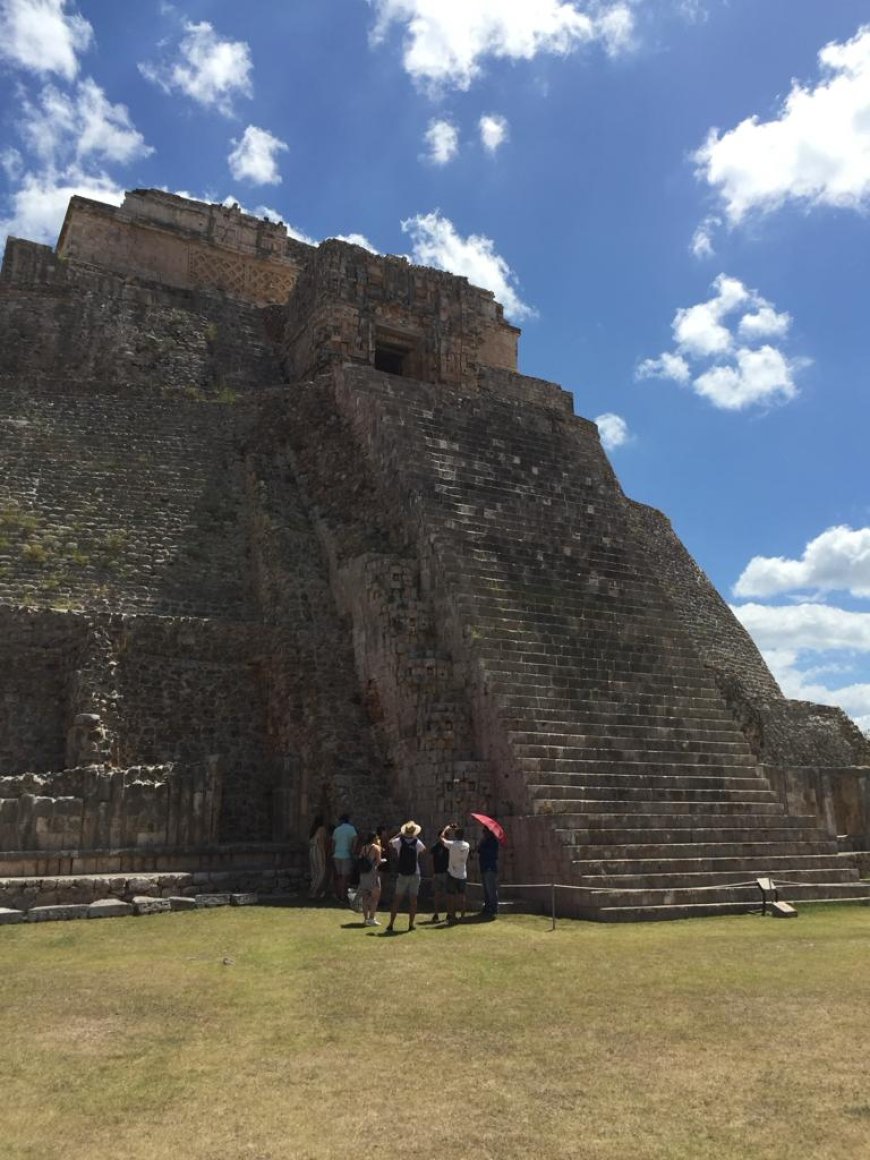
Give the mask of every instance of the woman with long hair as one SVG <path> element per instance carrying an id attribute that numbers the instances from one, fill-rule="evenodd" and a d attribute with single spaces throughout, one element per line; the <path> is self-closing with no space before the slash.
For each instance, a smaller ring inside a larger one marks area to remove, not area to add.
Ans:
<path id="1" fill-rule="evenodd" d="M 310 879 L 309 898 L 317 899 L 325 897 L 327 886 L 327 850 L 328 834 L 323 815 L 319 814 L 313 820 L 309 836 L 309 859 Z"/>
<path id="2" fill-rule="evenodd" d="M 379 869 L 384 853 L 376 831 L 370 831 L 367 835 L 358 855 L 361 859 L 366 859 L 370 868 L 360 873 L 359 891 L 362 897 L 362 911 L 365 926 L 376 926 L 380 925 L 376 917 L 381 891 L 381 883 Z"/>

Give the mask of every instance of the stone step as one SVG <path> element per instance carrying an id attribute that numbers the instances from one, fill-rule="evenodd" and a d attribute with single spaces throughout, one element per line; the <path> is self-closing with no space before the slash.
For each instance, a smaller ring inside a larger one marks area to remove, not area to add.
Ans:
<path id="1" fill-rule="evenodd" d="M 749 840 L 754 841 L 779 840 L 792 835 L 815 834 L 816 821 L 814 817 L 777 814 L 722 815 L 714 812 L 706 814 L 684 813 L 619 813 L 560 813 L 553 817 L 555 831 L 563 842 L 573 845 L 601 842 L 661 841 L 681 843 L 712 840 L 733 841 Z"/>
<path id="2" fill-rule="evenodd" d="M 514 751 L 519 762 L 526 768 L 526 762 L 548 762 L 553 761 L 567 763 L 567 767 L 586 766 L 590 763 L 647 764 L 664 765 L 677 767 L 710 766 L 726 766 L 730 768 L 736 765 L 746 768 L 754 766 L 754 759 L 746 752 L 737 750 L 715 749 L 704 752 L 692 752 L 684 750 L 634 749 L 611 748 L 605 747 L 599 748 L 520 745 L 515 747 Z"/>
<path id="3" fill-rule="evenodd" d="M 742 795 L 748 791 L 757 790 L 766 794 L 772 792 L 767 782 L 757 773 L 744 776 L 738 774 L 724 775 L 694 769 L 689 772 L 651 773 L 618 773 L 603 765 L 592 771 L 560 772 L 543 773 L 538 780 L 528 784 L 536 792 L 557 794 L 562 789 L 569 794 L 582 794 L 591 788 L 639 793 L 668 794 L 681 791 L 702 791 L 736 793 Z"/>
<path id="4" fill-rule="evenodd" d="M 640 739 L 668 740 L 673 742 L 703 740 L 710 742 L 731 741 L 742 736 L 733 720 L 712 721 L 707 724 L 692 718 L 690 722 L 680 718 L 671 718 L 665 723 L 655 723 L 658 718 L 646 716 L 641 719 L 629 714 L 623 714 L 623 720 L 612 720 L 606 715 L 599 715 L 599 720 L 590 722 L 585 714 L 569 718 L 564 712 L 543 710 L 538 713 L 530 712 L 530 718 L 514 717 L 503 719 L 503 726 L 507 732 L 521 741 L 521 734 L 526 733 L 529 739 L 544 738 L 548 735 L 578 736 L 574 731 L 581 728 L 586 730 L 585 738 L 613 738 L 629 741 Z M 558 716 L 547 716 L 551 711 Z"/>
<path id="5" fill-rule="evenodd" d="M 615 907 L 632 907 L 675 906 L 716 903 L 730 903 L 741 902 L 749 906 L 761 906 L 761 894 L 755 883 L 751 885 L 722 885 L 627 889 L 623 888 L 606 889 L 578 888 L 575 898 L 584 905 Z M 794 902 L 823 898 L 827 900 L 870 897 L 870 884 L 858 881 L 846 883 L 821 882 L 812 884 L 783 886 L 779 893 L 783 900 Z"/>
<path id="6" fill-rule="evenodd" d="M 560 642 L 552 645 L 543 639 L 529 640 L 519 646 L 512 642 L 506 642 L 499 638 L 504 629 L 487 621 L 482 623 L 487 633 L 477 638 L 474 645 L 477 655 L 488 659 L 500 657 L 508 661 L 517 660 L 540 662 L 540 658 L 558 657 L 567 660 L 582 657 L 589 665 L 601 670 L 620 665 L 636 666 L 641 663 L 654 669 L 664 667 L 700 675 L 706 684 L 709 680 L 709 672 L 694 650 L 661 644 L 650 640 L 622 641 L 617 639 L 589 641 L 582 632 L 569 629 L 562 633 Z"/>
<path id="7" fill-rule="evenodd" d="M 514 752 L 528 757 L 561 757 L 567 759 L 587 758 L 593 760 L 614 757 L 620 760 L 637 760 L 655 755 L 660 761 L 671 760 L 671 755 L 677 755 L 677 759 L 690 754 L 706 757 L 738 754 L 745 757 L 750 752 L 747 744 L 735 727 L 734 733 L 727 739 L 709 740 L 701 733 L 694 738 L 677 740 L 636 734 L 632 737 L 594 733 L 557 734 L 534 731 L 508 731 Z"/>
<path id="8" fill-rule="evenodd" d="M 704 773 L 708 775 L 739 776 L 740 771 L 749 771 L 757 768 L 750 758 L 741 759 L 736 757 L 727 760 L 719 759 L 706 761 L 662 762 L 650 760 L 623 761 L 615 760 L 566 760 L 555 758 L 530 758 L 518 759 L 521 767 L 537 784 L 546 781 L 544 774 L 552 773 L 562 775 L 567 774 L 596 772 L 632 775 L 646 773 L 653 776 L 679 774 L 680 771 Z"/>
<path id="9" fill-rule="evenodd" d="M 561 821 L 564 817 L 573 816 L 580 817 L 602 815 L 633 817 L 638 814 L 675 816 L 682 815 L 698 817 L 702 816 L 743 817 L 749 814 L 755 817 L 784 816 L 784 805 L 777 799 L 748 801 L 737 798 L 725 800 L 712 800 L 708 797 L 701 800 L 652 799 L 647 790 L 647 796 L 634 799 L 618 799 L 602 797 L 566 798 L 539 797 L 533 803 L 534 815 L 551 815 Z"/>
<path id="10" fill-rule="evenodd" d="M 684 726 L 693 728 L 714 724 L 733 727 L 735 721 L 719 697 L 711 693 L 704 698 L 684 696 L 667 699 L 638 695 L 633 703 L 599 698 L 593 699 L 560 695 L 536 695 L 531 697 L 525 692 L 516 693 L 499 691 L 495 694 L 501 714 L 524 723 L 516 714 L 555 725 L 564 722 L 573 725 L 578 721 L 589 726 L 616 727 L 627 724 L 647 735 L 651 727 L 672 728 Z"/>
<path id="11" fill-rule="evenodd" d="M 510 687 L 516 690 L 542 685 L 555 689 L 571 689 L 576 696 L 595 691 L 604 691 L 617 695 L 658 694 L 663 697 L 691 691 L 714 693 L 698 679 L 682 678 L 677 674 L 666 671 L 634 670 L 627 669 L 615 670 L 609 674 L 601 674 L 584 669 L 582 664 L 517 663 L 512 665 L 502 661 L 484 661 L 484 670 L 490 679 L 498 681 L 506 692 Z"/>
<path id="12" fill-rule="evenodd" d="M 759 904 L 740 901 L 719 902 L 701 901 L 696 903 L 650 906 L 600 906 L 595 913 L 586 916 L 600 921 L 635 922 L 684 919 L 696 917 L 712 917 L 733 914 L 746 914 L 758 909 Z M 849 901 L 866 905 L 870 902 L 870 890 L 850 896 Z M 817 903 L 845 901 L 841 896 L 829 897 L 825 895 L 818 895 L 811 900 Z"/>
<path id="13" fill-rule="evenodd" d="M 568 857 L 572 846 L 583 855 L 582 862 L 651 861 L 656 862 L 691 859 L 737 859 L 752 865 L 767 866 L 777 857 L 795 858 L 836 853 L 836 842 L 817 833 L 806 836 L 799 832 L 783 838 L 787 831 L 776 831 L 774 837 L 769 837 L 762 831 L 755 831 L 750 840 L 739 836 L 733 840 L 720 834 L 707 840 L 691 838 L 689 830 L 678 834 L 661 841 L 654 831 L 636 831 L 636 837 L 619 842 L 602 841 L 601 832 L 589 836 L 589 840 L 566 844 Z M 598 844 L 593 843 L 593 836 Z"/>
<path id="14" fill-rule="evenodd" d="M 737 883 L 749 882 L 760 899 L 760 894 L 755 882 L 756 877 L 771 877 L 782 896 L 787 897 L 794 883 L 824 884 L 831 883 L 837 884 L 860 883 L 858 869 L 835 865 L 824 867 L 799 867 L 793 861 L 787 864 L 793 868 L 784 870 L 782 880 L 768 871 L 747 875 L 742 864 L 737 870 L 697 871 L 682 873 L 640 874 L 584 874 L 577 877 L 575 885 L 592 888 L 621 890 L 630 889 L 688 889 L 693 887 L 714 885 L 733 886 Z"/>
<path id="15" fill-rule="evenodd" d="M 547 806 L 557 813 L 565 802 L 611 802 L 616 806 L 624 806 L 630 803 L 643 802 L 703 804 L 720 802 L 726 804 L 734 803 L 749 808 L 758 808 L 781 803 L 772 789 L 758 789 L 694 788 L 682 786 L 663 786 L 656 783 L 647 786 L 578 784 L 548 785 L 530 783 L 527 788 L 532 799 L 535 813 L 547 812 Z"/>
<path id="16" fill-rule="evenodd" d="M 667 850 L 661 856 L 589 859 L 585 858 L 572 860 L 571 866 L 578 879 L 584 878 L 635 877 L 647 881 L 661 874 L 677 880 L 697 875 L 717 874 L 735 881 L 749 880 L 761 876 L 771 876 L 776 881 L 778 875 L 801 882 L 805 873 L 850 876 L 855 867 L 836 852 L 793 854 L 786 852 L 770 852 L 766 849 L 756 854 L 695 856 L 691 853 L 679 855 Z"/>
<path id="17" fill-rule="evenodd" d="M 489 673 L 506 672 L 520 677 L 537 673 L 554 675 L 558 679 L 570 679 L 573 685 L 598 687 L 615 681 L 658 685 L 664 683 L 673 688 L 698 687 L 705 690 L 711 688 L 709 674 L 697 661 L 694 666 L 671 663 L 668 658 L 660 654 L 650 659 L 637 658 L 630 660 L 615 658 L 605 661 L 597 661 L 586 656 L 581 647 L 550 656 L 546 652 L 507 654 L 474 644 L 474 653 Z"/>

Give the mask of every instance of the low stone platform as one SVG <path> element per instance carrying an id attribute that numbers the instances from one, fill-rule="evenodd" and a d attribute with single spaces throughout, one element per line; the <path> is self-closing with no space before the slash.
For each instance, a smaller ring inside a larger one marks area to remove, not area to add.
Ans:
<path id="1" fill-rule="evenodd" d="M 194 873 L 169 873 L 0 878 L 0 909 L 29 912 L 36 907 L 59 906 L 88 906 L 103 899 L 130 903 L 136 897 L 168 899 L 224 896 L 228 905 L 245 905 L 243 900 L 276 894 L 284 895 L 304 892 L 304 883 L 301 872 L 281 869 L 251 869 L 228 871 L 198 871 Z"/>

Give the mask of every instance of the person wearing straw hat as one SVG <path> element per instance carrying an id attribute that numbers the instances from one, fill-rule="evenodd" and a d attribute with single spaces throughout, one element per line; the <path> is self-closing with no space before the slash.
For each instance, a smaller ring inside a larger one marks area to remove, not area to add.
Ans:
<path id="1" fill-rule="evenodd" d="M 385 933 L 393 933 L 395 919 L 402 899 L 407 893 L 409 918 L 408 931 L 414 930 L 420 882 L 419 856 L 427 849 L 418 836 L 422 827 L 413 821 L 408 821 L 401 828 L 399 833 L 390 842 L 398 857 L 398 872 L 391 909 L 390 920 Z"/>

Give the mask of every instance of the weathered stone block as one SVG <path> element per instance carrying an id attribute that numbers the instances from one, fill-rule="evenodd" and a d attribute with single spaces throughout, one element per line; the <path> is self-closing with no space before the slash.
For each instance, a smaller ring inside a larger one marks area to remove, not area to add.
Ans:
<path id="1" fill-rule="evenodd" d="M 132 899 L 132 905 L 133 913 L 138 916 L 153 914 L 169 913 L 171 909 L 170 900 L 166 899 L 140 895 L 136 896 Z"/>
<path id="2" fill-rule="evenodd" d="M 155 882 L 149 878 L 139 877 L 129 878 L 127 886 L 127 892 L 137 896 L 153 896 L 159 894 L 159 888 Z M 132 899 L 136 902 L 136 896 Z"/>
<path id="3" fill-rule="evenodd" d="M 87 917 L 89 908 L 88 904 L 69 904 L 65 905 L 48 905 L 33 907 L 28 912 L 28 922 L 71 920 Z"/>
<path id="4" fill-rule="evenodd" d="M 250 892 L 244 893 L 233 893 L 229 895 L 231 905 L 236 906 L 241 906 L 256 905 L 259 900 L 258 894 Z"/>
<path id="5" fill-rule="evenodd" d="M 0 907 L 0 925 L 7 925 L 19 923 L 25 921 L 26 917 L 25 912 L 15 909 Z"/>
<path id="6" fill-rule="evenodd" d="M 230 894 L 200 894 L 196 896 L 196 903 L 199 908 L 209 908 L 230 905 Z"/>
<path id="7" fill-rule="evenodd" d="M 115 899 L 102 899 L 91 903 L 87 909 L 87 918 L 118 917 L 131 915 L 133 911 L 132 905 L 121 900 Z"/>
<path id="8" fill-rule="evenodd" d="M 180 911 L 193 910 L 197 909 L 197 903 L 195 898 L 182 896 L 171 896 L 166 900 L 169 902 L 171 910 L 176 911 Z"/>

